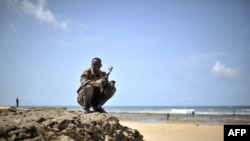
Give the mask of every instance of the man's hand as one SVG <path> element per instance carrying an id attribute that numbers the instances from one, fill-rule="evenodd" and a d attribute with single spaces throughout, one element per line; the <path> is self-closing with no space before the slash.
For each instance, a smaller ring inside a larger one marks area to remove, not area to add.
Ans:
<path id="1" fill-rule="evenodd" d="M 108 78 L 106 76 L 102 78 L 102 85 L 105 86 L 109 83 Z"/>

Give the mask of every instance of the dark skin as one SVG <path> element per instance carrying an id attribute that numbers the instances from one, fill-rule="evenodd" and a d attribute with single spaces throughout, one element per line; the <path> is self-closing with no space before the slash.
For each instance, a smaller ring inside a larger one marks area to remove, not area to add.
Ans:
<path id="1" fill-rule="evenodd" d="M 101 73 L 100 72 L 100 68 L 101 70 L 102 65 L 100 61 L 96 59 L 92 60 L 91 68 L 92 67 L 95 74 Z M 103 77 L 102 80 L 102 84 L 104 85 L 108 84 L 108 80 L 107 77 Z"/>

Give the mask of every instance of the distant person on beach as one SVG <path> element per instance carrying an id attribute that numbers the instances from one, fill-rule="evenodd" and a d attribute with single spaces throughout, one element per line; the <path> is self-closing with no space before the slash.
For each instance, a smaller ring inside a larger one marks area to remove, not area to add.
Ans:
<path id="1" fill-rule="evenodd" d="M 16 101 L 16 107 L 19 107 L 19 100 L 17 96 Z"/>
<path id="2" fill-rule="evenodd" d="M 192 115 L 195 115 L 195 111 L 192 111 Z"/>
<path id="3" fill-rule="evenodd" d="M 82 106 L 85 113 L 90 113 L 90 111 L 91 106 L 94 110 L 94 112 L 106 113 L 106 112 L 102 107 L 105 103 L 108 100 L 113 96 L 116 91 L 116 89 L 114 85 L 114 81 L 109 81 L 107 76 L 105 72 L 101 70 L 102 64 L 102 62 L 100 58 L 93 58 L 91 63 L 91 67 L 84 70 L 80 78 L 81 87 L 77 90 L 78 95 L 77 102 Z M 106 90 L 102 91 L 104 87 L 105 89 Z"/>
<path id="4" fill-rule="evenodd" d="M 169 120 L 170 114 L 168 112 L 166 116 L 167 118 L 167 120 Z"/>

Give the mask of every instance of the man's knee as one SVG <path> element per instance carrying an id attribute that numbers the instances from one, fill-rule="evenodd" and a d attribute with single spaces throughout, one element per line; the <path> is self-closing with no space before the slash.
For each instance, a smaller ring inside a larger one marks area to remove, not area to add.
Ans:
<path id="1" fill-rule="evenodd" d="M 116 91 L 116 87 L 113 87 L 112 91 L 113 95 Z"/>
<path id="2" fill-rule="evenodd" d="M 110 92 L 113 96 L 114 95 L 116 91 L 116 87 L 112 86 L 110 88 Z"/>
<path id="3" fill-rule="evenodd" d="M 92 95 L 94 90 L 93 86 L 91 85 L 86 85 L 83 89 L 85 93 L 85 95 Z"/>
<path id="4" fill-rule="evenodd" d="M 79 104 L 83 106 L 85 102 L 86 96 L 89 97 L 91 97 L 93 94 L 93 86 L 89 85 L 86 86 L 82 89 L 79 91 L 77 100 Z"/>
<path id="5" fill-rule="evenodd" d="M 106 94 L 106 96 L 110 98 L 111 97 L 115 94 L 116 90 L 117 89 L 113 86 L 111 86 L 107 89 Z"/>

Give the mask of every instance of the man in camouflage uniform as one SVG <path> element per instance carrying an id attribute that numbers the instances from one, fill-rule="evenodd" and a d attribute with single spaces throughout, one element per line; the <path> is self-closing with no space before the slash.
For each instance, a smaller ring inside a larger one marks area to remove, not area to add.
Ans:
<path id="1" fill-rule="evenodd" d="M 85 113 L 91 113 L 90 108 L 92 107 L 96 113 L 97 112 L 106 113 L 102 107 L 105 103 L 108 100 L 113 96 L 116 91 L 113 81 L 109 81 L 106 75 L 106 72 L 100 70 L 102 65 L 101 60 L 100 58 L 93 58 L 92 60 L 91 67 L 84 70 L 81 76 L 80 80 L 81 84 L 81 88 L 78 91 L 78 97 L 77 99 L 79 104 L 84 107 L 83 109 Z M 105 87 L 105 89 L 102 93 L 101 91 L 103 87 Z"/>

